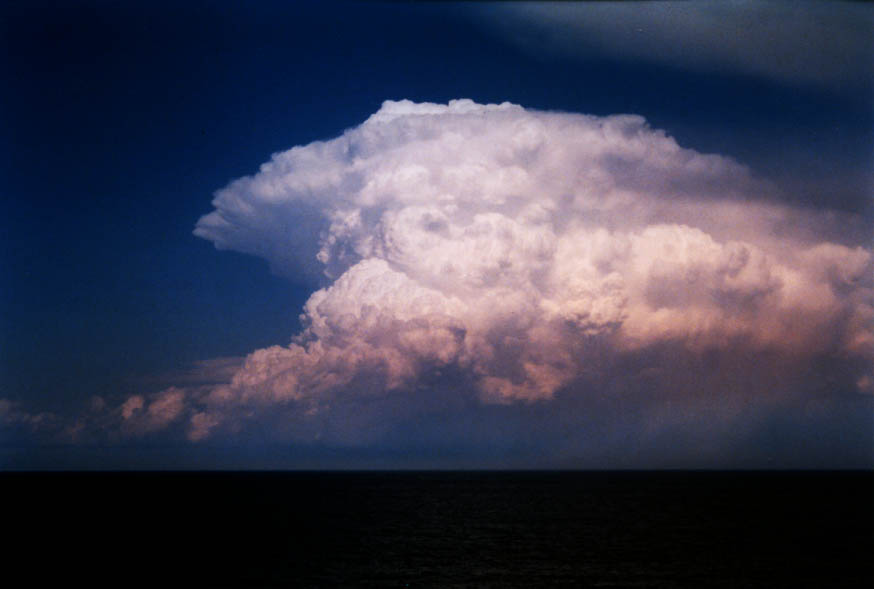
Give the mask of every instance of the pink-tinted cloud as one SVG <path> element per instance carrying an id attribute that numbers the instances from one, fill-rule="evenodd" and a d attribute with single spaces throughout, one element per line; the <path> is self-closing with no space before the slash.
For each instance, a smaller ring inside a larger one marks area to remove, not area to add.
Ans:
<path id="1" fill-rule="evenodd" d="M 121 425 L 121 431 L 133 435 L 140 435 L 165 428 L 181 417 L 186 410 L 186 390 L 175 387 L 171 387 L 151 396 L 147 399 L 141 395 L 134 395 L 125 400 L 120 407 Z"/>
<path id="2" fill-rule="evenodd" d="M 263 256 L 278 273 L 309 279 L 317 288 L 302 310 L 303 331 L 288 345 L 256 350 L 221 383 L 168 390 L 148 399 L 135 395 L 119 407 L 123 428 L 140 435 L 186 420 L 190 439 L 199 441 L 222 431 L 237 431 L 246 421 L 279 414 L 281 425 L 311 439 L 342 438 L 331 417 L 379 411 L 382 421 L 410 418 L 399 398 L 421 405 L 418 390 L 434 396 L 462 388 L 484 404 L 523 405 L 570 395 L 617 394 L 650 386 L 655 397 L 720 407 L 718 414 L 738 415 L 751 395 L 766 396 L 797 386 L 799 368 L 814 359 L 839 362 L 849 381 L 870 389 L 874 334 L 874 268 L 870 246 L 839 236 L 840 219 L 833 214 L 781 206 L 776 188 L 754 178 L 746 167 L 728 158 L 687 150 L 637 116 L 598 117 L 527 110 L 514 104 L 480 105 L 463 99 L 446 105 L 388 102 L 364 123 L 337 138 L 277 153 L 256 175 L 237 180 L 216 194 L 214 211 L 199 220 L 195 233 L 221 247 Z M 708 383 L 699 379 L 708 369 L 687 369 L 707 354 L 722 358 Z M 662 404 L 650 423 L 664 422 Z M 750 381 L 739 382 L 737 371 L 752 373 Z M 755 358 L 772 358 L 767 367 Z"/>
<path id="3" fill-rule="evenodd" d="M 57 414 L 50 412 L 42 412 L 32 413 L 23 408 L 20 403 L 4 398 L 0 398 L 0 431 L 5 428 L 18 427 L 23 427 L 33 432 L 50 431 L 57 428 L 62 420 Z"/>

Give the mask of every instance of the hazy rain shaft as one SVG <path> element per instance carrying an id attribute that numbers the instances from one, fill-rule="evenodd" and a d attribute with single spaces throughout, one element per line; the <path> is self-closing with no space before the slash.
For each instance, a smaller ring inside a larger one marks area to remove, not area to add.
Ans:
<path id="1" fill-rule="evenodd" d="M 653 431 L 702 411 L 727 422 L 738 419 L 750 402 L 766 406 L 806 394 L 821 394 L 823 382 L 844 391 L 870 392 L 874 354 L 874 294 L 871 247 L 841 233 L 842 216 L 826 211 L 804 210 L 781 204 L 779 191 L 730 158 L 688 150 L 635 114 L 604 117 L 527 110 L 514 104 L 486 105 L 458 99 L 447 105 L 388 101 L 364 123 L 335 138 L 276 153 L 254 176 L 237 179 L 215 194 L 214 211 L 200 219 L 194 233 L 219 247 L 265 257 L 275 272 L 316 287 L 300 315 L 304 329 L 287 345 L 253 351 L 227 384 L 172 390 L 147 403 L 127 404 L 121 421 L 145 420 L 132 431 L 151 431 L 164 422 L 185 421 L 189 439 L 197 440 L 268 417 L 293 438 L 352 441 L 380 434 L 364 432 L 378 421 L 382 431 L 428 408 L 421 395 L 469 396 L 482 406 L 509 405 L 541 411 L 558 397 L 585 403 L 585 396 L 622 395 L 645 413 L 633 427 Z M 331 423 L 357 412 L 380 414 L 341 426 Z M 810 365 L 821 366 L 821 383 L 811 382 Z M 400 410 L 405 395 L 416 399 L 414 409 Z"/>

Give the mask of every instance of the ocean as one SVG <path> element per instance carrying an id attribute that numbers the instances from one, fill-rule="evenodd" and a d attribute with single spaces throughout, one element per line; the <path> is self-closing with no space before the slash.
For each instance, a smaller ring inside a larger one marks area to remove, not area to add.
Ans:
<path id="1" fill-rule="evenodd" d="M 2 556 L 5 586 L 21 572 L 28 586 L 71 586 L 247 587 L 874 587 L 874 472 L 254 472 L 0 473 L 4 512 L 3 535 L 8 545 Z"/>

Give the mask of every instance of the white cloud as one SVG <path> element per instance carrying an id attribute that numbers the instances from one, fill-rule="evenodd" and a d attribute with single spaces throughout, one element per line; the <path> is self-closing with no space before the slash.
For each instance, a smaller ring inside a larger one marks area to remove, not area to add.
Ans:
<path id="1" fill-rule="evenodd" d="M 121 407 L 122 418 L 141 420 L 133 432 L 153 431 L 187 416 L 192 441 L 272 413 L 316 439 L 331 428 L 330 415 L 345 415 L 363 403 L 387 411 L 386 398 L 469 386 L 481 402 L 503 404 L 548 400 L 585 379 L 639 379 L 656 369 L 655 389 L 698 389 L 698 395 L 724 394 L 730 379 L 702 385 L 665 365 L 649 366 L 647 357 L 666 345 L 677 355 L 759 353 L 785 359 L 758 370 L 788 375 L 811 357 L 851 359 L 851 382 L 870 383 L 865 364 L 874 358 L 872 259 L 870 248 L 833 239 L 837 223 L 830 214 L 775 205 L 775 188 L 752 177 L 745 167 L 728 158 L 689 151 L 636 116 L 599 117 L 530 111 L 512 104 L 480 105 L 461 99 L 447 105 L 388 102 L 366 122 L 339 137 L 278 153 L 255 176 L 238 179 L 215 195 L 215 211 L 199 220 L 195 233 L 221 247 L 263 256 L 277 272 L 321 284 L 303 308 L 304 330 L 288 345 L 254 351 L 226 384 L 168 390 L 150 401 L 134 396 Z M 626 361 L 634 357 L 634 375 L 603 372 Z"/>
<path id="2" fill-rule="evenodd" d="M 779 191 L 730 158 L 689 151 L 636 115 L 601 117 L 527 110 L 512 104 L 480 105 L 463 99 L 446 105 L 388 102 L 368 120 L 337 138 L 277 153 L 256 175 L 234 181 L 216 194 L 214 211 L 199 220 L 195 233 L 221 247 L 263 256 L 279 274 L 308 279 L 315 289 L 302 311 L 303 330 L 289 343 L 255 351 L 244 358 L 218 358 L 166 377 L 180 385 L 114 402 L 94 396 L 86 413 L 60 433 L 59 439 L 85 442 L 107 437 L 143 437 L 170 430 L 197 442 L 224 435 L 341 444 L 377 444 L 396 439 L 434 445 L 544 447 L 559 457 L 593 453 L 616 457 L 628 443 L 658 456 L 663 430 L 682 430 L 710 457 L 738 430 L 750 438 L 784 402 L 794 409 L 793 434 L 804 436 L 808 403 L 858 429 L 864 402 L 822 401 L 823 392 L 871 392 L 874 372 L 874 263 L 870 243 L 844 231 L 846 215 L 782 206 Z M 0 425 L 57 431 L 59 420 L 50 414 L 32 415 L 0 399 Z"/>
<path id="3" fill-rule="evenodd" d="M 826 389 L 870 392 L 874 357 L 874 266 L 870 245 L 840 234 L 844 217 L 779 205 L 779 193 L 732 159 L 687 150 L 636 115 L 605 117 L 530 111 L 512 104 L 480 105 L 462 99 L 445 105 L 388 102 L 368 120 L 337 138 L 278 153 L 254 176 L 237 180 L 216 194 L 215 211 L 199 220 L 195 233 L 222 247 L 264 256 L 278 273 L 310 280 L 316 286 L 302 313 L 303 330 L 287 345 L 257 350 L 245 357 L 202 362 L 177 377 L 178 386 L 112 403 L 95 396 L 85 414 L 60 432 L 59 439 L 96 440 L 94 431 L 108 431 L 111 439 L 184 429 L 191 441 L 255 430 L 268 437 L 347 444 L 373 443 L 412 426 L 422 440 L 466 438 L 488 444 L 532 426 L 531 436 L 572 454 L 594 429 L 609 447 L 630 427 L 653 440 L 670 424 L 723 420 L 713 431 L 730 431 L 757 398 L 768 408 L 781 396 Z M 0 399 L 0 424 L 58 432 L 58 419 L 52 414 L 31 415 L 10 401 Z"/>

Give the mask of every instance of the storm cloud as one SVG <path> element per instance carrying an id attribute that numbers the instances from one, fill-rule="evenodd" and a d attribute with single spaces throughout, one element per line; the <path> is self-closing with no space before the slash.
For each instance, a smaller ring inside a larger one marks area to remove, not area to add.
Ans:
<path id="1" fill-rule="evenodd" d="M 595 445 L 604 453 L 628 451 L 628 438 L 657 447 L 664 431 L 684 429 L 688 438 L 718 440 L 720 449 L 742 445 L 737 433 L 750 429 L 749 440 L 761 435 L 757 427 L 790 406 L 795 424 L 826 420 L 838 398 L 870 396 L 874 355 L 874 268 L 870 246 L 851 231 L 853 219 L 833 212 L 784 205 L 779 190 L 729 158 L 687 150 L 635 114 L 604 117 L 529 110 L 509 103 L 484 105 L 457 99 L 447 105 L 390 101 L 363 123 L 338 137 L 277 153 L 255 175 L 236 180 L 215 194 L 214 211 L 199 219 L 194 233 L 217 246 L 266 258 L 275 272 L 314 285 L 301 317 L 303 329 L 289 344 L 252 351 L 226 382 L 168 389 L 151 397 L 133 396 L 116 410 L 120 431 L 139 436 L 173 425 L 194 441 L 256 429 L 267 437 L 354 445 L 386 443 L 399 436 L 425 445 L 537 446 L 568 457 Z M 841 419 L 866 423 L 871 404 L 839 402 Z"/>

